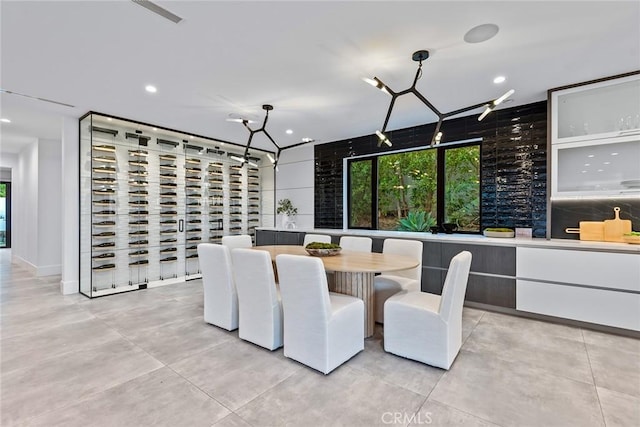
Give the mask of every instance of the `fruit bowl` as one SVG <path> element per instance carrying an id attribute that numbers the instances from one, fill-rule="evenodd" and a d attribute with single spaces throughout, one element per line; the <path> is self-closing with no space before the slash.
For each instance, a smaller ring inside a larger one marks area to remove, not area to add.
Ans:
<path id="1" fill-rule="evenodd" d="M 309 255 L 314 256 L 322 257 L 329 256 L 334 256 L 339 254 L 341 250 L 340 246 L 336 244 L 330 243 L 312 242 L 305 246 L 305 249 Z"/>

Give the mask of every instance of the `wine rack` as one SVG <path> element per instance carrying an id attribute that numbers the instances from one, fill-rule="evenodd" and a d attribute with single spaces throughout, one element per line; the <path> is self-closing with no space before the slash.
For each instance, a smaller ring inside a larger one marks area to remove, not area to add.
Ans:
<path id="1" fill-rule="evenodd" d="M 175 132 L 154 133 L 150 126 L 140 131 L 137 124 L 92 113 L 82 118 L 80 137 L 81 185 L 80 290 L 85 296 L 93 297 L 175 283 L 200 277 L 200 269 L 197 251 L 198 244 L 205 242 L 220 243 L 223 235 L 240 234 L 255 234 L 255 227 L 260 225 L 261 199 L 261 169 L 238 163 L 217 147 L 209 149 L 206 144 L 215 144 L 201 137 L 194 146 L 192 139 Z"/>

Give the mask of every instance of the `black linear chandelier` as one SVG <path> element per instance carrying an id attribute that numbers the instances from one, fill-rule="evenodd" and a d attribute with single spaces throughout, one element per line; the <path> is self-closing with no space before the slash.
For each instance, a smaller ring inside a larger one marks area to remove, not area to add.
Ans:
<path id="1" fill-rule="evenodd" d="M 246 163 L 253 166 L 257 166 L 255 163 L 251 162 L 252 157 L 249 157 L 249 151 L 254 135 L 260 133 L 264 133 L 277 150 L 275 154 L 275 158 L 269 153 L 266 154 L 276 170 L 278 170 L 278 162 L 282 151 L 288 149 L 297 147 L 306 144 L 314 142 L 314 140 L 310 138 L 304 138 L 302 142 L 284 147 L 279 146 L 268 132 L 266 128 L 269 116 L 269 112 L 274 109 L 273 105 L 267 104 L 262 105 L 262 109 L 266 111 L 265 117 L 261 127 L 258 129 L 253 129 L 249 126 L 250 120 L 241 118 L 239 119 L 231 119 L 231 121 L 236 121 L 242 123 L 249 132 L 249 136 L 243 157 L 235 156 L 231 156 L 231 158 L 242 163 Z"/>
<path id="2" fill-rule="evenodd" d="M 368 83 L 387 93 L 392 97 L 383 126 L 381 130 L 376 130 L 376 135 L 379 137 L 378 146 L 384 144 L 391 146 L 392 144 L 385 134 L 392 110 L 398 97 L 411 93 L 413 94 L 438 116 L 438 121 L 431 142 L 431 146 L 439 144 L 442 138 L 443 134 L 440 130 L 444 120 L 450 117 L 482 107 L 486 108 L 478 118 L 478 122 L 483 119 L 500 104 L 515 92 L 513 88 L 498 98 L 495 99 L 445 113 L 441 112 L 432 104 L 416 89 L 416 85 L 422 74 L 422 61 L 429 57 L 429 52 L 426 50 L 420 50 L 413 53 L 412 58 L 415 61 L 420 63 L 411 87 L 405 90 L 396 93 L 383 83 L 379 78 L 375 77 L 372 79 L 363 79 Z"/>

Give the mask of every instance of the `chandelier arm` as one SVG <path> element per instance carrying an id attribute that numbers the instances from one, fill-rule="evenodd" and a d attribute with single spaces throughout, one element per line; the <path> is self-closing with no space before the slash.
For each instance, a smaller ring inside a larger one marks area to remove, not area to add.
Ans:
<path id="1" fill-rule="evenodd" d="M 448 117 L 454 116 L 462 113 L 482 107 L 485 107 L 492 104 L 495 100 L 491 100 L 486 102 L 477 104 L 467 107 L 449 112 L 448 112 L 443 115 L 445 118 Z"/>
<path id="2" fill-rule="evenodd" d="M 248 158 L 250 145 L 251 145 L 252 139 L 254 135 L 255 131 L 251 131 L 249 137 L 245 150 L 243 157 L 245 161 L 246 162 Z"/>
<path id="3" fill-rule="evenodd" d="M 419 92 L 415 89 L 413 89 L 412 92 L 419 99 L 430 109 L 437 115 L 439 119 L 445 117 L 445 116 Z"/>
<path id="4" fill-rule="evenodd" d="M 242 120 L 242 123 L 249 132 L 254 132 L 248 125 L 248 121 L 246 120 Z"/>
<path id="5" fill-rule="evenodd" d="M 437 135 L 439 134 L 441 127 L 443 123 L 444 117 L 440 117 L 436 125 L 436 127 L 433 136 L 432 135 L 431 146 L 432 146 L 436 144 Z"/>
<path id="6" fill-rule="evenodd" d="M 394 95 L 391 100 L 383 126 L 381 130 L 383 134 L 386 130 L 390 117 L 392 111 L 396 100 L 398 96 L 399 95 Z"/>
<path id="7" fill-rule="evenodd" d="M 274 140 L 266 130 L 264 130 L 262 131 L 276 148 L 280 149 L 280 147 Z"/>

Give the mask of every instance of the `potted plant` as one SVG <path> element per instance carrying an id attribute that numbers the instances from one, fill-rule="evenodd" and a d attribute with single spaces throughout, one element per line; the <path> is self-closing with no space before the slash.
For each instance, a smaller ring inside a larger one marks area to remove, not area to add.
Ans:
<path id="1" fill-rule="evenodd" d="M 277 213 L 282 215 L 282 228 L 295 228 L 295 216 L 297 213 L 297 208 L 293 206 L 292 202 L 288 199 L 282 199 L 278 201 Z"/>

